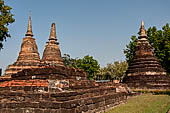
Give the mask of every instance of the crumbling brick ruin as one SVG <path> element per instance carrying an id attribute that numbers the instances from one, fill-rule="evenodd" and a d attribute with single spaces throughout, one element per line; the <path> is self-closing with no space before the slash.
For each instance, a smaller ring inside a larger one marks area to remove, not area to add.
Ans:
<path id="1" fill-rule="evenodd" d="M 59 69 L 58 67 L 54 68 L 50 68 L 30 69 L 26 69 L 16 74 L 11 76 L 11 79 L 7 81 L 1 82 L 0 87 L 0 92 L 1 96 L 0 101 L 0 112 L 13 113 L 68 113 L 95 112 L 104 111 L 121 103 L 126 101 L 127 97 L 126 89 L 124 89 L 126 85 L 120 84 L 115 84 L 111 82 L 104 83 L 86 80 L 76 80 L 77 74 L 80 79 L 86 76 L 86 73 L 79 71 L 78 72 L 74 71 Z M 117 88 L 120 91 L 116 91 Z M 74 76 L 71 78 L 69 77 Z"/>
<path id="2" fill-rule="evenodd" d="M 153 49 L 149 43 L 148 40 L 144 26 L 144 22 L 143 21 L 140 30 L 140 35 L 139 35 L 134 57 L 128 68 L 127 73 L 126 71 L 127 76 L 124 80 L 124 84 L 125 82 L 131 89 L 144 90 L 170 90 L 170 77 L 167 76 L 166 72 L 162 67 L 158 60 L 154 55 Z"/>
<path id="3" fill-rule="evenodd" d="M 0 77 L 0 113 L 79 113 L 86 112 L 90 113 L 99 112 L 103 112 L 127 100 L 127 86 L 124 84 L 116 84 L 112 82 L 100 82 L 92 81 L 87 80 L 87 73 L 82 70 L 64 66 L 62 61 L 61 54 L 56 37 L 55 25 L 53 22 L 50 35 L 49 40 L 46 45 L 44 51 L 43 56 L 41 60 L 40 59 L 37 47 L 32 33 L 31 22 L 31 15 L 29 19 L 28 29 L 26 34 L 26 38 L 24 38 L 18 58 L 16 62 L 8 67 L 4 76 Z"/>

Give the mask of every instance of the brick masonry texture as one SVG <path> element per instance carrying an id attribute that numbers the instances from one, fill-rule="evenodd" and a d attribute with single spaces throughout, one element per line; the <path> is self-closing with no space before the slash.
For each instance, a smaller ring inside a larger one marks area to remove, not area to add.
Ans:
<path id="1" fill-rule="evenodd" d="M 100 82 L 90 81 L 86 79 L 88 75 L 84 71 L 72 68 L 69 68 L 61 66 L 51 66 L 47 67 L 32 69 L 25 69 L 20 72 L 16 74 L 11 75 L 11 78 L 6 79 L 2 79 L 0 83 L 0 113 L 40 113 L 80 113 L 85 112 L 90 113 L 99 112 L 103 112 L 110 108 L 111 108 L 121 103 L 126 102 L 128 94 L 127 93 L 127 86 L 124 84 L 116 84 L 112 82 Z"/>
<path id="2" fill-rule="evenodd" d="M 152 47 L 149 43 L 148 38 L 145 31 L 144 26 L 142 23 L 140 31 L 140 36 L 139 34 L 137 45 L 136 45 L 134 57 L 130 64 L 126 73 L 127 75 L 128 76 L 124 78 L 123 82 L 127 84 L 131 89 L 144 90 L 170 90 L 170 77 L 168 76 L 167 76 L 166 72 L 162 67 L 158 60 L 154 55 L 154 52 Z"/>

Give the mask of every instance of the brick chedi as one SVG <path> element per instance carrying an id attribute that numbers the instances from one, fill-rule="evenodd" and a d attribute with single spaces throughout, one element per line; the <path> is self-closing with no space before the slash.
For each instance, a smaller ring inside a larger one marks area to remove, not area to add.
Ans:
<path id="1" fill-rule="evenodd" d="M 144 22 L 142 20 L 142 24 L 140 30 L 140 35 L 139 35 L 137 44 L 135 49 L 135 53 L 133 59 L 130 64 L 126 73 L 127 75 L 127 76 L 124 80 L 124 82 L 128 84 L 132 89 L 170 89 L 170 79 L 167 75 L 166 77 L 166 71 L 164 70 L 156 57 L 155 55 L 154 57 L 154 52 L 152 47 L 149 43 L 144 26 Z"/>
<path id="2" fill-rule="evenodd" d="M 49 38 L 49 40 L 46 44 L 43 54 L 43 56 L 41 60 L 41 63 L 47 65 L 55 65 L 53 66 L 57 65 L 64 66 L 61 56 L 61 53 L 59 47 L 59 43 L 57 41 L 56 32 L 55 23 L 52 23 L 51 30 Z"/>
<path id="3" fill-rule="evenodd" d="M 151 45 L 149 44 L 146 33 L 144 28 L 144 24 L 143 21 L 140 29 L 140 35 L 139 35 L 137 44 L 135 49 L 135 53 L 133 61 L 130 63 L 127 73 L 128 76 L 145 75 L 166 75 L 166 74 L 165 70 L 161 67 L 161 65 L 158 61 L 156 57 L 154 55 L 153 49 Z"/>
<path id="4" fill-rule="evenodd" d="M 8 67 L 5 71 L 5 75 L 9 75 L 17 73 L 17 72 L 23 70 L 21 69 L 35 68 L 39 67 L 40 63 L 40 57 L 38 51 L 38 49 L 34 38 L 33 37 L 32 29 L 31 20 L 31 15 L 29 15 L 29 21 L 27 31 L 25 35 L 27 37 L 23 38 L 23 42 L 22 43 L 21 48 L 17 61 L 13 64 L 8 66 Z"/>

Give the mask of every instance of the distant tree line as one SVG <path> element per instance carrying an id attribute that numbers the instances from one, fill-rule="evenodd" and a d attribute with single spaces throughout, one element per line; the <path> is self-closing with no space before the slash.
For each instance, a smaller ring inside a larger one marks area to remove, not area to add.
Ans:
<path id="1" fill-rule="evenodd" d="M 117 61 L 112 64 L 111 63 L 106 66 L 101 68 L 97 60 L 95 59 L 91 56 L 87 55 L 82 58 L 71 58 L 69 54 L 63 54 L 65 55 L 61 58 L 63 58 L 64 64 L 66 66 L 74 67 L 75 68 L 82 69 L 86 72 L 88 73 L 88 79 L 91 80 L 119 80 L 121 81 L 125 75 L 125 73 L 127 69 L 128 65 L 126 61 L 119 62 Z"/>
<path id="2" fill-rule="evenodd" d="M 114 63 L 110 63 L 106 65 L 108 66 L 101 68 L 100 69 L 100 70 L 98 74 L 99 79 L 106 80 L 117 80 L 121 82 L 125 76 L 126 75 L 126 71 L 128 67 L 128 63 L 125 61 L 115 61 Z"/>

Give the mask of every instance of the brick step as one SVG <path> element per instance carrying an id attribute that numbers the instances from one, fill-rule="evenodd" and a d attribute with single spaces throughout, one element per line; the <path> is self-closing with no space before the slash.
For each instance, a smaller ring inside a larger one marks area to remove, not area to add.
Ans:
<path id="1" fill-rule="evenodd" d="M 136 80 L 132 81 L 126 81 L 126 84 L 130 83 L 134 83 L 132 84 L 137 83 L 142 83 L 146 84 L 144 83 L 157 84 L 170 84 L 170 81 L 166 81 L 168 80 L 164 81 L 165 80 L 160 81 L 153 81 L 149 80 L 151 81 L 147 80 Z"/>
<path id="2" fill-rule="evenodd" d="M 160 68 L 162 67 L 158 64 L 136 64 L 129 66 L 128 70 L 129 69 L 140 68 L 150 68 L 155 67 L 156 68 Z"/>
<path id="3" fill-rule="evenodd" d="M 161 64 L 157 61 L 155 61 L 149 60 L 151 61 L 147 60 L 139 60 L 137 61 L 133 61 L 130 65 L 130 66 L 135 65 L 141 65 L 139 64 L 143 65 L 152 64 L 156 64 L 160 65 Z"/>
<path id="4" fill-rule="evenodd" d="M 131 73 L 142 72 L 164 72 L 166 71 L 162 68 L 156 67 L 144 67 L 140 68 L 136 68 L 130 69 L 132 68 L 128 69 L 127 73 Z"/>
<path id="5" fill-rule="evenodd" d="M 20 80 L 37 79 L 54 79 L 52 80 L 61 79 L 76 79 L 76 77 L 79 77 L 79 79 L 84 80 L 86 80 L 87 75 L 88 74 L 83 71 L 79 69 L 77 69 L 66 67 L 60 66 L 50 67 L 46 67 L 42 66 L 41 68 L 29 69 L 25 69 L 20 72 L 19 72 L 16 74 L 11 75 L 13 81 L 14 80 Z"/>
<path id="6" fill-rule="evenodd" d="M 139 56 L 138 58 L 134 58 L 133 62 L 134 60 L 134 62 L 137 61 L 158 61 L 157 58 L 156 58 L 152 56 L 148 56 L 144 58 L 145 57 L 141 57 Z"/>
<path id="7" fill-rule="evenodd" d="M 127 100 L 127 94 L 125 93 L 113 93 L 105 95 L 91 97 L 80 99 L 78 98 L 74 100 L 66 101 L 62 102 L 52 101 L 38 101 L 34 102 L 28 101 L 20 101 L 14 102 L 16 101 L 1 102 L 0 105 L 0 112 L 5 112 L 10 111 L 13 113 L 25 113 L 26 110 L 30 112 L 35 112 L 39 111 L 42 112 L 48 110 L 48 112 L 52 112 L 53 111 L 61 113 L 72 113 L 89 112 L 94 112 L 101 111 L 109 107 L 112 107 L 121 103 Z"/>
<path id="8" fill-rule="evenodd" d="M 167 87 L 170 87 L 170 84 L 155 84 L 143 83 L 128 83 L 128 86 L 152 86 L 159 87 L 157 86 L 165 87 L 163 86 Z"/>
<path id="9" fill-rule="evenodd" d="M 140 76 L 128 76 L 123 79 L 126 80 L 170 80 L 170 77 L 165 75 L 144 75 L 146 76 L 142 75 Z"/>
<path id="10" fill-rule="evenodd" d="M 170 89 L 170 85 L 162 85 L 164 84 L 160 85 L 156 85 L 144 84 L 130 84 L 129 82 L 128 87 L 129 87 L 133 89 L 135 88 L 136 89 L 148 89 L 146 90 L 153 89 L 162 90 L 166 89 L 169 90 Z"/>
<path id="11" fill-rule="evenodd" d="M 0 94 L 1 96 L 0 101 L 2 97 L 2 99 L 12 100 L 19 101 L 21 100 L 19 99 L 26 100 L 24 99 L 31 101 L 37 101 L 42 100 L 46 101 L 47 100 L 56 101 L 60 101 L 60 102 L 68 100 L 73 100 L 77 98 L 85 98 L 95 96 L 103 95 L 111 93 L 115 93 L 116 92 L 116 88 L 112 87 L 103 87 L 99 88 L 95 88 L 80 90 L 76 91 L 72 91 L 51 93 L 43 92 L 27 91 L 27 93 L 23 93 L 26 91 L 23 90 L 11 91 L 10 92 L 8 88 L 7 90 L 1 89 Z"/>

